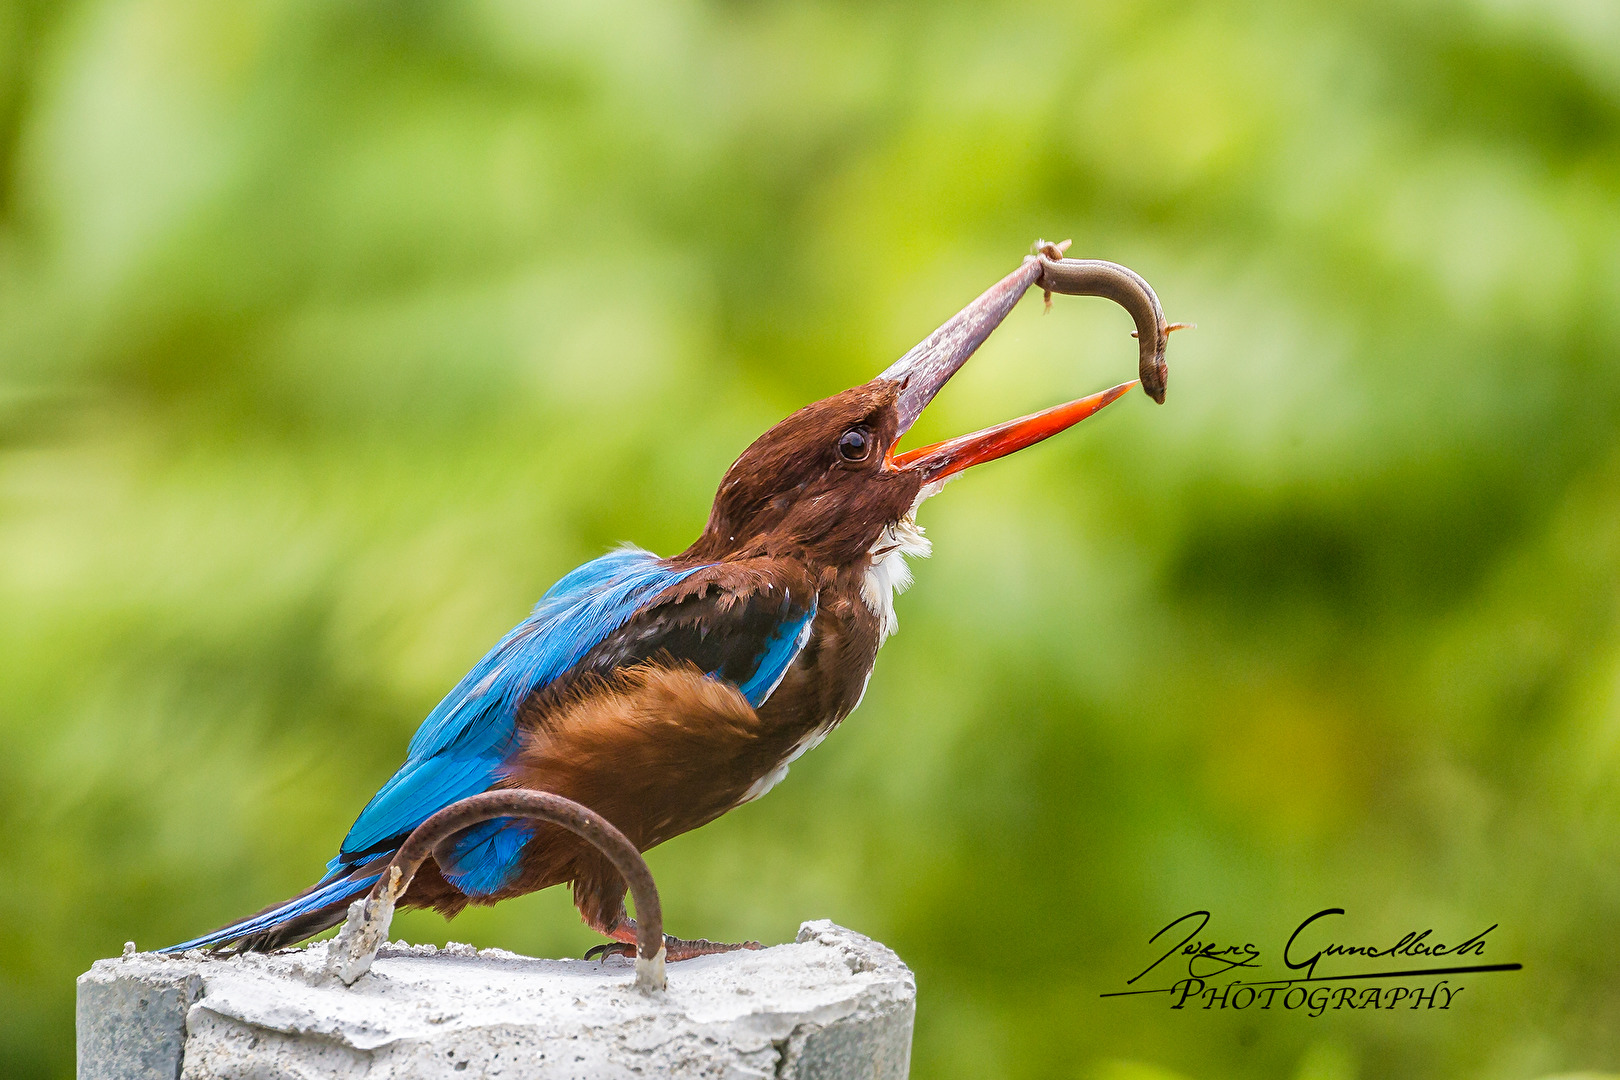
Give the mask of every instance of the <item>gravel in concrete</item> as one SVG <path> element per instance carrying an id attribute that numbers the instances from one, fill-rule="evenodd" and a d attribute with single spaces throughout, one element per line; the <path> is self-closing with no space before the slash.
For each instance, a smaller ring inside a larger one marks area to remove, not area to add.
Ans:
<path id="1" fill-rule="evenodd" d="M 98 962 L 79 981 L 79 1080 L 240 1078 L 244 1080 L 475 1078 L 691 1077 L 816 1079 L 904 1077 L 908 1072 L 915 999 L 915 980 L 895 954 L 879 943 L 824 920 L 804 923 L 794 944 L 697 958 L 669 966 L 669 989 L 649 996 L 634 989 L 631 960 L 541 960 L 497 950 L 389 944 L 352 988 L 324 972 L 326 944 L 274 954 L 219 958 L 196 952 L 174 957 L 137 953 Z"/>

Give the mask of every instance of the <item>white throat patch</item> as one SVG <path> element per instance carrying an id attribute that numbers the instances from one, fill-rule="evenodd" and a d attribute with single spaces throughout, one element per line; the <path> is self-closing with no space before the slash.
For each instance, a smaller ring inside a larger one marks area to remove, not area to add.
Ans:
<path id="1" fill-rule="evenodd" d="M 943 486 L 943 482 L 926 485 L 920 492 L 910 511 L 900 520 L 886 527 L 870 550 L 873 559 L 863 578 L 861 593 L 866 606 L 880 621 L 880 644 L 898 628 L 893 599 L 912 583 L 912 573 L 906 562 L 906 556 L 927 558 L 931 553 L 931 544 L 915 521 L 915 513 L 919 505 Z"/>
<path id="2" fill-rule="evenodd" d="M 935 494 L 944 486 L 945 480 L 924 485 L 910 509 L 902 519 L 888 526 L 868 551 L 874 557 L 862 580 L 861 593 L 863 601 L 880 622 L 880 644 L 898 628 L 893 599 L 912 583 L 912 574 L 905 560 L 907 556 L 928 557 L 931 553 L 931 544 L 915 521 L 915 512 L 923 501 Z M 837 722 L 835 720 L 805 736 L 775 768 L 755 781 L 742 797 L 742 802 L 753 801 L 766 793 L 785 777 L 792 763 L 823 740 Z M 869 683 L 871 672 L 869 668 L 866 676 Z"/>

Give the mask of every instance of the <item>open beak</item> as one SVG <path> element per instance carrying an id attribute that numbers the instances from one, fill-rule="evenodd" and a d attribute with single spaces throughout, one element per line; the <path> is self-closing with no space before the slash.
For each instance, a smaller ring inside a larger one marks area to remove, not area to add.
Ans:
<path id="1" fill-rule="evenodd" d="M 925 484 L 943 480 L 972 466 L 1010 454 L 1048 438 L 1080 422 L 1122 396 L 1137 384 L 1138 380 L 1132 380 L 1102 392 L 1034 414 L 941 442 L 889 456 L 892 467 L 919 472 Z"/>
<path id="2" fill-rule="evenodd" d="M 960 369 L 1030 287 L 1037 286 L 1049 293 L 1104 296 L 1123 305 L 1135 321 L 1139 347 L 1139 378 L 1079 400 L 951 440 L 888 456 L 891 467 L 919 471 L 925 482 L 940 481 L 971 466 L 1015 452 L 1069 428 L 1120 397 L 1139 382 L 1154 400 L 1163 403 L 1167 374 L 1164 352 L 1169 333 L 1180 326 L 1166 323 L 1156 295 L 1144 280 L 1123 266 L 1098 260 L 1063 259 L 1064 244 L 1038 244 L 1038 254 L 1027 257 L 1019 268 L 998 282 L 880 375 L 898 384 L 899 434 L 906 432 L 945 383 Z"/>

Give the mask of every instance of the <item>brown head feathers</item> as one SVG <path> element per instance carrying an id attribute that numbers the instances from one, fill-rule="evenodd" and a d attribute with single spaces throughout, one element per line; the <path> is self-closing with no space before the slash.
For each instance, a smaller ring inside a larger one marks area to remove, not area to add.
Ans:
<path id="1" fill-rule="evenodd" d="M 786 556 L 821 565 L 847 565 L 867 553 L 884 529 L 910 511 L 923 482 L 917 475 L 892 468 L 886 461 L 899 429 L 896 382 L 880 378 L 802 408 L 768 430 L 743 452 L 723 478 L 702 536 L 677 561 Z"/>

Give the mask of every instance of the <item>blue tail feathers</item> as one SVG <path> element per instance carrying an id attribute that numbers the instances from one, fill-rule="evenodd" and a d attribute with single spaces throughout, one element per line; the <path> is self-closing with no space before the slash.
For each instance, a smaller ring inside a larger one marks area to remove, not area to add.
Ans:
<path id="1" fill-rule="evenodd" d="M 306 892 L 249 917 L 197 938 L 159 950 L 163 953 L 178 953 L 189 949 L 217 947 L 256 938 L 272 942 L 283 937 L 277 931 L 302 923 L 286 943 L 299 940 L 338 922 L 347 903 L 370 888 L 381 876 L 380 871 L 367 875 L 342 877 L 336 880 L 324 880 Z M 322 919 L 322 911 L 338 910 L 335 918 Z M 326 925 L 307 930 L 312 920 Z M 268 943 L 269 948 L 279 947 Z"/>

